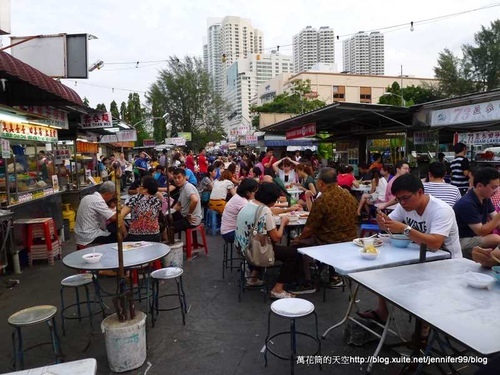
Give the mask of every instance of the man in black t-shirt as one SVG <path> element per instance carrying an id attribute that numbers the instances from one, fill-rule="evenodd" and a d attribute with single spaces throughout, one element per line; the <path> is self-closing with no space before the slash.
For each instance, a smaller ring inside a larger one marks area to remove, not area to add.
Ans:
<path id="1" fill-rule="evenodd" d="M 470 169 L 469 160 L 465 157 L 467 150 L 467 146 L 463 143 L 460 142 L 454 145 L 455 159 L 450 163 L 451 175 L 451 184 L 457 187 L 461 191 L 462 196 L 468 191 L 469 187 L 469 179 Z"/>

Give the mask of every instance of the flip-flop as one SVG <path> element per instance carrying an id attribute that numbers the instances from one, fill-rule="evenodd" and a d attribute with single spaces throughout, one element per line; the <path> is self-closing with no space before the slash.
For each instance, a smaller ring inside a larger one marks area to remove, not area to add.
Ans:
<path id="1" fill-rule="evenodd" d="M 364 311 L 357 311 L 356 314 L 362 318 L 375 321 L 380 324 L 385 325 L 386 323 L 378 314 L 375 310 L 368 310 Z"/>

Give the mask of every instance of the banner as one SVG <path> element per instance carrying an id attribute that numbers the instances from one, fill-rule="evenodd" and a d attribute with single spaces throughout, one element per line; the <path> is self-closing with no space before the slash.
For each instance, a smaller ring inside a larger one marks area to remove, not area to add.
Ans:
<path id="1" fill-rule="evenodd" d="M 316 135 L 316 124 L 314 121 L 313 123 L 309 123 L 304 125 L 300 127 L 293 128 L 286 131 L 286 138 L 287 140 L 305 137 L 312 136 Z"/>
<path id="2" fill-rule="evenodd" d="M 430 112 L 431 116 L 430 125 L 432 127 L 454 125 L 468 123 L 474 123 L 490 121 L 500 121 L 500 100 L 496 100 L 494 101 L 486 102 L 451 108 L 447 108 L 438 110 L 434 110 Z"/>
<path id="3" fill-rule="evenodd" d="M 178 146 L 185 146 L 186 142 L 186 139 L 181 137 L 176 137 L 172 138 L 166 138 L 165 140 L 165 144 L 172 144 Z"/>
<path id="4" fill-rule="evenodd" d="M 31 124 L 25 124 L 18 122 L 0 120 L 1 136 L 3 138 L 29 140 L 39 141 L 49 143 L 57 142 L 58 138 L 58 134 L 56 129 L 49 128 L 44 126 L 39 126 Z"/>
<path id="5" fill-rule="evenodd" d="M 69 129 L 68 115 L 67 112 L 52 107 L 46 106 L 14 106 L 14 107 L 32 114 L 35 115 L 45 117 L 45 119 L 35 119 L 32 121 L 43 125 L 50 126 L 58 127 L 64 129 Z"/>
<path id="6" fill-rule="evenodd" d="M 495 144 L 500 144 L 500 131 L 488 131 L 474 132 L 460 133 L 456 133 L 454 138 L 456 143 L 461 142 L 468 145 Z"/>
<path id="7" fill-rule="evenodd" d="M 414 132 L 414 144 L 432 144 L 437 142 L 438 140 L 438 133 L 436 132 Z"/>
<path id="8" fill-rule="evenodd" d="M 177 135 L 179 138 L 183 138 L 188 142 L 192 141 L 192 133 L 190 132 L 178 132 Z"/>
<path id="9" fill-rule="evenodd" d="M 144 139 L 143 142 L 143 146 L 147 147 L 151 147 L 156 145 L 156 143 L 154 139 Z"/>
<path id="10" fill-rule="evenodd" d="M 112 121 L 112 117 L 110 112 L 100 113 L 102 112 L 93 112 L 82 116 L 82 123 L 80 127 L 85 129 L 108 128 L 113 127 Z"/>

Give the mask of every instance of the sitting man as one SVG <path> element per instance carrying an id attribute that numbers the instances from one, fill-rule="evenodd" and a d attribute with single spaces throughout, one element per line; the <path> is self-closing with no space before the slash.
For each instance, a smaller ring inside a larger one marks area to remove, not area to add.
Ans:
<path id="1" fill-rule="evenodd" d="M 75 229 L 76 244 L 78 249 L 99 244 L 111 243 L 116 242 L 116 231 L 110 233 L 106 228 L 107 223 L 112 222 L 116 222 L 116 212 L 110 209 L 107 203 L 115 198 L 115 183 L 108 181 L 102 184 L 98 192 L 84 196 L 80 202 L 76 218 Z"/>
<path id="2" fill-rule="evenodd" d="M 444 179 L 446 173 L 446 169 L 444 164 L 440 162 L 434 162 L 429 164 L 428 176 L 429 180 L 428 182 L 424 182 L 423 185 L 426 193 L 431 195 L 444 201 L 453 207 L 457 201 L 461 199 L 462 196 L 459 190 L 456 186 L 446 183 Z"/>
<path id="3" fill-rule="evenodd" d="M 494 248 L 500 244 L 500 235 L 492 233 L 494 229 L 500 227 L 500 215 L 496 213 L 495 209 L 490 199 L 500 185 L 500 173 L 494 168 L 487 167 L 479 169 L 475 174 L 473 182 L 474 188 L 467 193 L 454 205 L 453 209 L 455 213 L 458 225 L 462 250 L 466 258 L 472 259 L 472 249 L 477 246 L 485 248 Z"/>
<path id="4" fill-rule="evenodd" d="M 457 222 L 453 214 L 453 210 L 448 204 L 441 200 L 425 193 L 422 182 L 415 175 L 407 174 L 398 177 L 392 186 L 392 193 L 400 204 L 388 216 L 380 211 L 377 215 L 377 221 L 381 229 L 394 233 L 403 233 L 417 244 L 426 244 L 429 251 L 435 251 L 442 248 L 450 252 L 452 258 L 462 258 L 462 252 L 459 239 Z M 379 298 L 379 304 L 377 309 L 358 312 L 358 315 L 366 319 L 371 319 L 383 323 L 387 320 L 388 314 L 387 306 L 384 299 Z M 428 335 L 429 325 L 421 333 L 423 339 Z"/>
<path id="5" fill-rule="evenodd" d="M 180 211 L 181 216 L 178 220 L 174 220 L 173 224 L 175 232 L 179 232 L 198 226 L 201 222 L 202 217 L 201 200 L 197 188 L 187 181 L 186 172 L 183 168 L 176 168 L 173 172 L 174 183 L 180 190 L 178 201 L 173 208 L 177 211 Z"/>
<path id="6" fill-rule="evenodd" d="M 338 187 L 336 172 L 331 168 L 322 168 L 319 173 L 316 185 L 317 189 L 322 193 L 319 198 L 314 201 L 304 229 L 300 235 L 292 242 L 292 246 L 296 247 L 300 247 L 338 243 L 351 241 L 357 237 L 357 200 L 346 190 Z M 305 279 L 304 284 L 295 289 L 287 291 L 296 294 L 313 293 L 315 289 L 311 282 L 309 264 L 310 258 L 304 255 L 304 269 Z M 329 287 L 338 287 L 342 283 L 341 279 L 336 277 L 331 268 Z"/>

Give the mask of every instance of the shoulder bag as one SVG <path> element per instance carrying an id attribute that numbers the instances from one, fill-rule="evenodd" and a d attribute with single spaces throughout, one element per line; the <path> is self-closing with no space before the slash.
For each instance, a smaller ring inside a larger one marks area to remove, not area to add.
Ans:
<path id="1" fill-rule="evenodd" d="M 247 251 L 245 253 L 246 260 L 252 265 L 260 267 L 268 267 L 274 265 L 275 257 L 272 242 L 268 235 L 259 233 L 258 228 L 258 223 L 264 206 L 260 205 L 256 212 L 256 213 Z"/>

